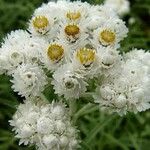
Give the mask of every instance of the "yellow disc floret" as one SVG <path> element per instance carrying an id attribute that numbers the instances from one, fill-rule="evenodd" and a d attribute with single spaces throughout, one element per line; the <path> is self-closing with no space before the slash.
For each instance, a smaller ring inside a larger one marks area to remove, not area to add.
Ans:
<path id="1" fill-rule="evenodd" d="M 44 16 L 38 16 L 34 18 L 33 21 L 33 26 L 38 29 L 42 29 L 47 27 L 49 24 L 49 23 L 48 19 Z"/>
<path id="2" fill-rule="evenodd" d="M 95 59 L 95 50 L 94 49 L 84 48 L 86 47 L 79 49 L 76 54 L 77 59 L 79 60 L 82 65 L 87 66 L 91 65 L 94 61 Z"/>
<path id="3" fill-rule="evenodd" d="M 65 27 L 65 31 L 66 35 L 74 37 L 79 34 L 80 30 L 80 29 L 77 25 L 73 24 L 72 25 L 68 25 Z"/>
<path id="4" fill-rule="evenodd" d="M 74 21 L 80 19 L 81 17 L 81 13 L 79 11 L 75 12 L 73 12 L 69 11 L 66 15 L 67 18 Z"/>
<path id="5" fill-rule="evenodd" d="M 102 42 L 103 44 L 103 42 L 109 45 L 110 44 L 114 43 L 114 42 L 116 38 L 116 36 L 114 32 L 110 30 L 102 30 L 104 31 L 100 32 L 99 37 L 100 42 Z"/>
<path id="6" fill-rule="evenodd" d="M 57 62 L 62 58 L 64 54 L 64 50 L 62 46 L 57 44 L 52 44 L 48 47 L 47 54 L 50 60 L 54 61 L 52 62 Z"/>

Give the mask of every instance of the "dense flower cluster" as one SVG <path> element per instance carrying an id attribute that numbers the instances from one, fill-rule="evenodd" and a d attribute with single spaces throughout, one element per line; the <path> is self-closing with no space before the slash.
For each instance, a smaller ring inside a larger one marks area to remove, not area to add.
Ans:
<path id="1" fill-rule="evenodd" d="M 98 87 L 97 85 L 96 93 L 94 94 L 95 102 L 99 103 L 101 108 L 102 109 L 107 111 L 108 112 L 117 112 L 121 115 L 126 114 L 127 111 L 136 113 L 139 112 L 144 111 L 150 108 L 150 92 L 149 94 L 150 86 L 150 53 L 146 53 L 142 50 L 136 50 L 136 49 L 124 55 L 123 58 L 124 60 L 121 65 L 121 71 L 112 78 L 113 77 L 104 79 L 102 82 Z"/>
<path id="2" fill-rule="evenodd" d="M 0 74 L 4 73 L 11 76 L 12 89 L 26 99 L 18 108 L 10 123 L 16 133 L 16 137 L 20 139 L 20 144 L 31 144 L 36 145 L 37 149 L 42 150 L 73 150 L 78 148 L 79 142 L 76 129 L 72 124 L 70 111 L 68 106 L 70 102 L 85 96 L 90 93 L 94 104 L 99 104 L 100 109 L 111 113 L 116 112 L 120 115 L 124 115 L 128 112 L 139 112 L 144 111 L 150 108 L 150 53 L 143 50 L 134 49 L 126 54 L 121 55 L 119 52 L 120 46 L 120 42 L 127 36 L 128 30 L 124 21 L 117 15 L 123 15 L 129 11 L 129 4 L 127 0 L 117 0 L 116 6 L 113 0 L 106 0 L 105 5 L 92 5 L 78 1 L 74 2 L 65 1 L 51 2 L 47 4 L 43 4 L 40 8 L 36 9 L 32 17 L 28 23 L 28 28 L 26 31 L 22 30 L 12 31 L 4 40 L 0 49 Z M 44 102 L 43 93 L 47 87 L 53 88 L 57 97 L 59 102 L 52 102 L 51 104 Z M 89 92 L 90 82 L 95 83 L 96 88 Z"/>
<path id="3" fill-rule="evenodd" d="M 77 130 L 72 125 L 70 121 L 70 118 L 64 104 L 60 103 L 52 102 L 52 104 L 48 104 L 40 101 L 33 102 L 31 99 L 27 99 L 24 104 L 20 104 L 17 111 L 14 115 L 12 120 L 10 121 L 10 125 L 14 127 L 13 130 L 15 131 L 17 139 L 18 138 L 20 138 L 20 144 L 24 143 L 25 145 L 30 144 L 35 144 L 38 150 L 46 150 L 69 149 L 73 150 L 77 148 L 78 148 L 77 134 Z"/>

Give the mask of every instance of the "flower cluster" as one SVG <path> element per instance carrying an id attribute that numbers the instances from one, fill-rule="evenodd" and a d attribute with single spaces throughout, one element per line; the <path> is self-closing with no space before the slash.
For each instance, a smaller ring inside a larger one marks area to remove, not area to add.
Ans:
<path id="1" fill-rule="evenodd" d="M 70 121 L 70 118 L 66 108 L 64 104 L 60 103 L 52 102 L 52 104 L 48 104 L 40 101 L 32 102 L 34 101 L 30 99 L 26 100 L 24 104 L 20 104 L 17 111 L 14 115 L 12 120 L 10 121 L 10 125 L 14 127 L 13 130 L 15 131 L 16 135 L 17 138 L 21 138 L 20 139 L 19 145 L 20 144 L 24 143 L 25 145 L 29 144 L 33 145 L 32 144 L 36 145 L 37 149 L 40 150 L 50 150 L 69 149 L 73 150 L 78 147 L 77 132 L 77 130 L 72 125 Z"/>
<path id="2" fill-rule="evenodd" d="M 112 78 L 107 78 L 101 82 L 102 83 L 98 86 L 97 87 L 95 95 L 94 93 L 95 102 L 99 103 L 102 110 L 106 110 L 108 112 L 117 112 L 121 115 L 126 114 L 127 111 L 136 113 L 139 112 L 144 111 L 150 108 L 150 92 L 149 94 L 150 86 L 150 53 L 146 52 L 146 53 L 142 50 L 138 50 L 136 49 L 126 54 L 124 54 L 123 58 L 124 60 L 121 65 L 121 71 Z"/>
<path id="3" fill-rule="evenodd" d="M 12 89 L 26 99 L 24 103 L 20 105 L 11 122 L 11 126 L 13 126 L 18 138 L 20 139 L 20 144 L 34 144 L 39 150 L 72 150 L 77 148 L 79 141 L 77 137 L 77 132 L 76 127 L 72 126 L 69 103 L 85 96 L 90 93 L 94 104 L 98 103 L 101 109 L 111 113 L 116 112 L 121 115 L 131 112 L 137 113 L 150 108 L 150 92 L 150 53 L 143 50 L 139 50 L 135 49 L 128 53 L 121 55 L 119 52 L 120 46 L 120 42 L 127 36 L 128 30 L 123 20 L 119 18 L 118 14 L 121 15 L 127 12 L 129 7 L 127 1 L 120 0 L 115 7 L 110 3 L 114 2 L 107 0 L 104 5 L 91 5 L 85 2 L 83 3 L 79 1 L 73 2 L 66 1 L 50 2 L 47 4 L 43 4 L 40 8 L 36 9 L 32 17 L 29 21 L 27 31 L 19 30 L 11 32 L 4 40 L 0 49 L 0 74 L 4 73 L 11 76 Z M 49 90 L 54 91 L 57 96 L 57 100 L 62 102 L 53 102 L 50 104 L 44 103 L 43 96 L 44 91 L 47 87 L 54 88 Z M 91 82 L 95 84 L 95 88 L 90 91 Z M 126 4 L 122 4 L 122 1 Z"/>

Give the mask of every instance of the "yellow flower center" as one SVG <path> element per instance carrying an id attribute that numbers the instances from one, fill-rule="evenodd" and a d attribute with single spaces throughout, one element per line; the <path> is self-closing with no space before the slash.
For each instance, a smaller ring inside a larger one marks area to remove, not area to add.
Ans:
<path id="1" fill-rule="evenodd" d="M 77 51 L 76 55 L 77 59 L 81 62 L 80 63 L 86 66 L 88 66 L 92 64 L 94 62 L 95 58 L 95 50 L 93 49 L 85 48 L 81 48 L 81 49 Z"/>
<path id="2" fill-rule="evenodd" d="M 74 25 L 67 25 L 65 28 L 65 33 L 69 36 L 75 37 L 78 33 L 79 35 L 80 30 L 78 26 L 73 24 Z"/>
<path id="3" fill-rule="evenodd" d="M 57 62 L 62 58 L 64 54 L 64 50 L 62 46 L 60 45 L 55 44 L 51 44 L 48 48 L 47 54 L 50 59 L 55 62 Z"/>
<path id="4" fill-rule="evenodd" d="M 71 20 L 75 20 L 74 21 L 80 18 L 81 17 L 81 13 L 79 11 L 75 12 L 71 12 L 69 11 L 66 15 L 67 18 Z"/>
<path id="5" fill-rule="evenodd" d="M 33 21 L 33 25 L 34 27 L 39 29 L 44 28 L 46 28 L 47 27 L 49 23 L 48 19 L 44 16 L 38 16 L 34 18 Z"/>
<path id="6" fill-rule="evenodd" d="M 116 37 L 115 33 L 109 30 L 105 30 L 101 32 L 100 31 L 100 36 L 99 40 L 102 42 L 104 41 L 105 42 L 108 44 L 110 44 L 114 42 Z M 103 41 L 101 41 L 101 40 L 102 40 Z"/>

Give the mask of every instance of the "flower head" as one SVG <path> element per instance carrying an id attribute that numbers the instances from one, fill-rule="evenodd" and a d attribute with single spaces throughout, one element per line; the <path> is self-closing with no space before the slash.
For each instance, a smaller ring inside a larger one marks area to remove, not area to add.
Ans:
<path id="1" fill-rule="evenodd" d="M 59 68 L 58 68 L 53 75 L 54 80 L 53 78 L 52 84 L 54 85 L 55 93 L 56 93 L 61 96 L 61 94 L 62 96 L 63 94 L 66 99 L 73 98 L 77 98 L 77 100 L 80 96 L 80 95 L 85 93 L 87 84 L 84 80 L 84 76 L 83 78 L 82 75 L 78 74 L 72 65 L 73 64 L 67 64 L 65 65 L 64 65 Z"/>
<path id="2" fill-rule="evenodd" d="M 30 96 L 39 96 L 44 89 L 44 87 L 47 83 L 47 78 L 43 70 L 35 64 L 21 64 L 13 73 L 13 79 L 11 81 L 13 84 L 12 89 L 13 87 L 14 91 L 18 92 L 19 95 L 27 97 Z"/>

